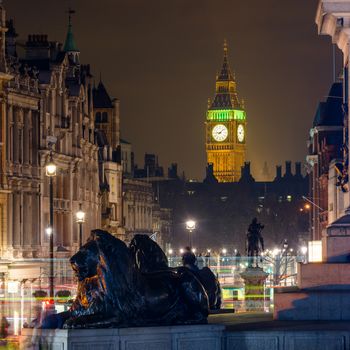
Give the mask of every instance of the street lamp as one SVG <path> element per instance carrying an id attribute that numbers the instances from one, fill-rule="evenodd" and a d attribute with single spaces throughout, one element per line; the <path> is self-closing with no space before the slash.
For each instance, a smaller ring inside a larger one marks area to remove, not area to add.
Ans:
<path id="1" fill-rule="evenodd" d="M 50 283 L 49 294 L 52 305 L 54 305 L 54 256 L 53 237 L 54 219 L 53 196 L 53 179 L 56 175 L 57 167 L 53 161 L 52 153 L 50 153 L 50 159 L 46 166 L 46 175 L 49 179 L 49 226 L 46 230 L 46 232 L 49 236 L 50 240 L 50 274 L 49 279 Z"/>
<path id="2" fill-rule="evenodd" d="M 172 260 L 172 255 L 174 252 L 172 248 L 169 248 L 167 252 L 168 252 L 168 256 L 169 266 L 172 266 L 172 262 L 173 258 Z"/>
<path id="3" fill-rule="evenodd" d="M 186 228 L 188 231 L 189 246 L 191 249 L 192 243 L 191 238 L 191 234 L 196 228 L 196 222 L 193 220 L 190 220 L 186 221 Z"/>
<path id="4" fill-rule="evenodd" d="M 85 213 L 82 209 L 82 205 L 80 202 L 79 206 L 79 210 L 76 214 L 76 220 L 79 226 L 79 247 L 83 246 L 82 245 L 82 238 L 83 234 L 82 229 L 82 225 L 85 221 Z"/>
<path id="5" fill-rule="evenodd" d="M 307 253 L 308 249 L 307 246 L 302 246 L 300 249 L 300 250 L 302 254 L 303 263 L 306 263 L 307 261 Z"/>

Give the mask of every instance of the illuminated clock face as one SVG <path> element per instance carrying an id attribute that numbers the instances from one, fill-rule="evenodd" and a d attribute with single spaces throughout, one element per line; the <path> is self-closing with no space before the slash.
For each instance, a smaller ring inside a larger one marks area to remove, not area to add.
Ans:
<path id="1" fill-rule="evenodd" d="M 215 140 L 219 142 L 221 142 L 225 140 L 227 138 L 228 134 L 228 130 L 226 126 L 222 124 L 217 124 L 212 130 L 212 135 Z"/>
<path id="2" fill-rule="evenodd" d="M 239 142 L 243 142 L 244 141 L 245 133 L 243 125 L 239 124 L 241 125 L 238 125 L 237 130 L 237 137 Z"/>

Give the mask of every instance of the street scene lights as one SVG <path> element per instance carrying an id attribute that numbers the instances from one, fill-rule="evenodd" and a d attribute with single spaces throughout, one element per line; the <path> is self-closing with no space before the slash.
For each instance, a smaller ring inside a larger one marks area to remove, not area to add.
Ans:
<path id="1" fill-rule="evenodd" d="M 49 293 L 50 299 L 54 306 L 54 262 L 53 231 L 54 225 L 53 190 L 53 179 L 56 175 L 57 167 L 53 161 L 52 153 L 50 153 L 50 160 L 46 166 L 46 175 L 49 179 L 49 227 L 45 230 L 49 236 L 50 240 L 50 265 L 49 288 Z"/>
<path id="2" fill-rule="evenodd" d="M 83 234 L 82 229 L 82 225 L 85 221 L 85 213 L 82 209 L 82 205 L 80 202 L 79 206 L 79 210 L 76 214 L 76 220 L 79 226 L 79 247 L 83 246 L 82 245 L 82 238 Z"/>
<path id="3" fill-rule="evenodd" d="M 308 250 L 307 246 L 302 246 L 300 249 L 300 251 L 302 255 L 302 262 L 305 263 L 306 263 L 308 259 L 307 258 L 307 254 Z"/>
<path id="4" fill-rule="evenodd" d="M 192 239 L 191 234 L 196 228 L 196 222 L 193 220 L 189 220 L 187 221 L 186 222 L 186 228 L 188 231 L 188 237 L 189 243 L 189 247 L 192 247 Z"/>

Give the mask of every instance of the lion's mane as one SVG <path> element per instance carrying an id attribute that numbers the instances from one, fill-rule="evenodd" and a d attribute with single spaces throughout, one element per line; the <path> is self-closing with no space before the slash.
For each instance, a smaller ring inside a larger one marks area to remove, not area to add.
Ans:
<path id="1" fill-rule="evenodd" d="M 118 324 L 123 324 L 127 319 L 130 324 L 130 319 L 135 318 L 140 310 L 140 297 L 134 287 L 133 280 L 133 272 L 128 247 L 122 242 L 103 230 L 93 230 L 88 240 L 87 244 L 82 247 L 80 251 L 87 250 L 84 256 L 88 261 L 91 252 L 91 259 L 87 262 L 93 266 L 97 273 L 93 276 L 87 277 L 78 282 L 78 291 L 77 296 L 71 308 L 71 313 L 73 317 L 93 315 L 97 315 L 115 317 Z M 78 266 L 78 268 L 83 268 L 83 266 Z M 96 258 L 92 258 L 95 254 Z M 98 253 L 96 256 L 96 249 Z"/>

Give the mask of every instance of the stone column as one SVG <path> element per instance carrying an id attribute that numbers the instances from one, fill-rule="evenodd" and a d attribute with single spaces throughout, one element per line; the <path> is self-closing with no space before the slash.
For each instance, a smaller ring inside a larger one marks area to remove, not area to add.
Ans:
<path id="1" fill-rule="evenodd" d="M 23 159 L 24 145 L 23 141 L 24 121 L 24 114 L 23 109 L 19 109 L 17 116 L 18 137 L 18 141 L 17 139 L 18 145 L 18 162 L 21 164 L 23 164 Z"/>
<path id="2" fill-rule="evenodd" d="M 18 153 L 19 155 L 18 147 L 19 149 L 18 131 L 17 116 L 16 109 L 13 114 L 13 130 L 12 134 L 13 136 L 11 142 L 12 140 L 12 144 L 11 146 L 13 150 L 13 161 L 14 163 L 18 163 Z"/>
<path id="3" fill-rule="evenodd" d="M 6 249 L 8 250 L 12 248 L 13 242 L 13 235 L 12 237 L 13 231 L 13 193 L 9 193 L 8 196 L 8 204 L 7 213 L 8 217 L 7 224 L 8 224 L 7 231 L 7 236 Z"/>
<path id="4" fill-rule="evenodd" d="M 12 142 L 13 136 L 13 107 L 10 105 L 9 104 L 7 111 L 7 136 L 7 160 L 9 161 L 13 161 L 13 152 L 12 154 L 13 146 L 13 140 Z"/>
<path id="5" fill-rule="evenodd" d="M 39 193 L 33 193 L 32 196 L 32 213 L 31 211 L 32 219 L 32 232 L 31 243 L 33 247 L 37 247 L 40 241 L 40 221 L 39 208 L 40 208 L 39 204 L 40 198 Z"/>
<path id="6" fill-rule="evenodd" d="M 28 112 L 25 112 L 24 114 L 23 135 L 23 164 L 28 164 L 29 162 L 30 143 L 29 140 L 29 119 Z"/>
<path id="7" fill-rule="evenodd" d="M 20 244 L 20 224 L 21 222 L 20 217 L 21 205 L 20 200 L 20 196 L 19 192 L 15 191 L 13 193 L 13 243 L 14 247 L 18 248 Z"/>
<path id="8" fill-rule="evenodd" d="M 24 227 L 23 225 L 24 231 L 23 233 L 24 237 L 24 245 L 28 247 L 32 245 L 33 238 L 32 238 L 34 234 L 33 228 L 33 224 L 32 220 L 33 216 L 32 214 L 34 209 L 33 202 L 33 193 L 31 192 L 27 192 L 25 193 L 24 212 Z"/>

